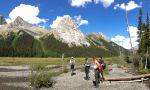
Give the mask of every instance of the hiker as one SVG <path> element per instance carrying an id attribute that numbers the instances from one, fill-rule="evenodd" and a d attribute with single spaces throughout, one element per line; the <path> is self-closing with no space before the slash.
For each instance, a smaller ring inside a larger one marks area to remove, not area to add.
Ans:
<path id="1" fill-rule="evenodd" d="M 100 75 L 101 77 L 100 72 L 102 68 L 102 65 L 100 64 L 98 59 L 93 58 L 94 62 L 93 69 L 94 67 L 94 74 L 95 80 L 93 82 L 94 86 L 97 87 L 99 86 L 97 85 L 101 82 L 99 81 L 100 79 Z"/>
<path id="2" fill-rule="evenodd" d="M 99 84 L 102 79 L 102 74 L 101 76 L 102 72 L 102 68 L 103 70 L 102 65 L 101 61 L 102 63 L 101 59 L 96 59 L 95 62 L 96 66 L 97 64 L 98 74 L 98 82 Z"/>
<path id="3" fill-rule="evenodd" d="M 101 77 L 101 81 L 103 81 L 104 80 L 103 71 L 106 67 L 106 64 L 105 64 L 103 59 L 100 55 L 99 62 L 102 66 L 102 68 L 100 72 Z"/>
<path id="4" fill-rule="evenodd" d="M 98 82 L 99 76 L 99 72 L 97 68 L 97 65 L 95 64 L 93 65 L 94 71 L 94 76 L 95 80 L 93 82 L 94 86 L 97 87 L 98 87 L 98 84 L 99 80 Z"/>
<path id="5" fill-rule="evenodd" d="M 85 80 L 89 80 L 90 76 L 89 78 L 89 74 L 90 70 L 89 72 L 90 66 L 90 65 L 88 61 L 88 58 L 85 58 L 85 64 L 84 65 L 85 69 L 85 73 L 86 77 L 85 75 Z"/>
<path id="6" fill-rule="evenodd" d="M 72 57 L 71 56 L 70 63 L 71 75 L 71 76 L 75 74 L 74 72 L 75 64 L 75 59 Z"/>

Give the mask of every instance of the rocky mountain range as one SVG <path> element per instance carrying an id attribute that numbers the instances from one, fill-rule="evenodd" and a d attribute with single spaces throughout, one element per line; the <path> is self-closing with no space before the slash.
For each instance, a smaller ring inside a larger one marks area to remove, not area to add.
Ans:
<path id="1" fill-rule="evenodd" d="M 118 48 L 117 48 L 111 45 L 116 43 L 111 41 L 104 35 L 100 32 L 96 33 L 92 33 L 88 35 L 84 35 L 80 30 L 75 22 L 71 17 L 67 16 L 62 19 L 55 28 L 49 31 L 39 27 L 35 26 L 34 26 L 26 21 L 25 21 L 20 17 L 19 16 L 12 22 L 8 24 L 6 22 L 3 16 L 1 14 L 0 17 L 0 25 L 2 25 L 0 28 L 0 39 L 1 43 L 0 47 L 3 51 L 0 51 L 0 56 L 11 56 L 9 55 L 3 55 L 5 54 L 3 53 L 4 50 L 8 52 L 12 54 L 10 55 L 12 56 L 58 56 L 62 54 L 62 53 L 66 53 L 68 57 L 74 55 L 79 56 L 87 56 L 91 55 L 97 56 L 100 54 L 107 56 L 116 55 L 118 55 Z M 8 47 L 12 49 L 12 51 L 11 52 L 6 50 L 9 48 Z M 17 53 L 22 52 L 22 55 Z M 119 46 L 116 44 L 117 47 L 121 47 Z M 26 44 L 25 46 L 21 44 Z M 126 51 L 124 48 L 124 52 Z"/>
<path id="2" fill-rule="evenodd" d="M 22 30 L 26 32 L 35 37 L 39 37 L 41 35 L 45 33 L 48 33 L 48 30 L 43 29 L 39 27 L 31 26 L 33 25 L 25 21 L 19 16 L 14 20 L 14 21 L 8 24 L 6 24 L 0 27 L 0 33 L 4 33 L 3 34 L 13 31 L 14 32 L 18 32 L 16 31 Z"/>

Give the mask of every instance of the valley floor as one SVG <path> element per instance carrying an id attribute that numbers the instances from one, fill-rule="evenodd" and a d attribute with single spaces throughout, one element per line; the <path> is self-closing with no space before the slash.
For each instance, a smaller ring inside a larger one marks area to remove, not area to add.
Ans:
<path id="1" fill-rule="evenodd" d="M 84 80 L 85 73 L 79 70 L 76 71 L 76 75 L 72 76 L 71 77 L 70 72 L 68 73 L 62 74 L 53 78 L 56 80 L 56 84 L 51 88 L 42 88 L 39 90 L 100 90 L 98 89 L 105 90 L 149 90 L 147 86 L 146 88 L 146 85 L 142 83 L 136 83 L 138 82 L 133 83 L 129 83 L 115 82 L 111 82 L 111 83 L 107 81 L 101 82 L 98 88 L 96 88 L 94 87 L 92 82 L 94 79 L 94 74 L 92 69 L 90 72 L 90 81 L 89 79 L 88 81 Z M 30 74 L 28 66 L 0 66 L 0 90 L 34 90 L 34 88 L 30 87 L 29 83 L 26 77 Z M 108 77 L 118 77 L 129 76 L 133 76 L 130 74 L 125 72 L 127 71 L 121 68 L 118 68 L 117 64 L 112 64 L 114 65 L 110 65 L 109 67 L 111 70 L 108 75 L 104 76 L 107 78 Z M 58 68 L 57 69 L 58 71 Z"/>

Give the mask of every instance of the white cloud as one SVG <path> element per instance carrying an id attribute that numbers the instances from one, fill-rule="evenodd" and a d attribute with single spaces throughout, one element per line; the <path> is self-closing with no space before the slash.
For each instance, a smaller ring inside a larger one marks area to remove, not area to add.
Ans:
<path id="1" fill-rule="evenodd" d="M 113 2 L 114 4 L 114 0 L 69 0 L 71 4 L 71 6 L 76 7 L 85 7 L 85 5 L 87 5 L 89 3 L 95 2 L 93 3 L 97 4 L 102 3 L 105 8 L 109 7 Z"/>
<path id="2" fill-rule="evenodd" d="M 13 21 L 19 16 L 21 17 L 26 21 L 32 24 L 37 24 L 42 22 L 46 22 L 46 19 L 42 19 L 38 17 L 39 13 L 40 13 L 39 8 L 31 5 L 21 4 L 20 5 L 14 8 L 9 14 L 9 18 L 8 18 L 5 20 L 9 23 Z"/>
<path id="3" fill-rule="evenodd" d="M 127 49 L 131 49 L 130 40 L 129 38 L 121 35 L 118 35 L 113 38 L 111 38 L 111 40 L 121 46 L 122 46 Z M 137 36 L 137 31 L 138 31 L 137 27 L 131 26 L 129 26 L 130 36 L 131 34 L 131 39 L 133 47 L 137 46 L 138 45 L 137 38 L 138 34 Z"/>
<path id="4" fill-rule="evenodd" d="M 120 42 L 126 39 L 124 38 L 126 37 L 119 35 L 117 35 L 113 38 L 110 39 L 115 42 Z"/>
<path id="5" fill-rule="evenodd" d="M 75 22 L 76 22 L 78 26 L 84 25 L 88 25 L 88 20 L 81 19 L 83 18 L 79 15 L 80 16 L 74 16 Z"/>
<path id="6" fill-rule="evenodd" d="M 114 7 L 114 11 L 115 10 L 120 7 L 120 4 L 116 4 Z"/>
<path id="7" fill-rule="evenodd" d="M 9 18 L 5 18 L 6 22 L 9 23 L 13 21 L 14 20 L 12 20 Z"/>
<path id="8" fill-rule="evenodd" d="M 114 0 L 94 0 L 95 4 L 102 3 L 105 8 L 109 7 L 113 2 L 114 4 Z"/>
<path id="9" fill-rule="evenodd" d="M 56 20 L 54 20 L 52 24 L 49 26 L 52 28 L 56 28 L 59 23 L 63 18 L 70 17 L 70 15 L 65 15 L 63 16 L 58 16 L 57 15 Z"/>
<path id="10" fill-rule="evenodd" d="M 44 29 L 46 29 L 47 26 L 45 25 L 38 25 L 38 27 L 40 27 Z"/>
<path id="11" fill-rule="evenodd" d="M 119 8 L 119 9 L 129 11 L 140 7 L 141 6 L 137 4 L 133 1 L 129 1 L 127 5 L 125 5 L 125 3 L 120 4 L 116 4 L 114 7 L 115 10 Z"/>
<path id="12" fill-rule="evenodd" d="M 93 1 L 91 0 L 69 0 L 71 4 L 71 6 L 76 7 L 85 7 L 85 5 Z"/>
<path id="13" fill-rule="evenodd" d="M 138 30 L 137 27 L 131 26 L 129 26 L 129 29 L 131 37 L 137 37 L 139 35 L 137 34 Z M 128 30 L 127 29 L 127 31 L 128 31 Z"/>
<path id="14" fill-rule="evenodd" d="M 71 18 L 71 16 L 69 15 L 66 15 L 62 16 L 58 16 L 57 15 L 56 20 L 54 20 L 52 24 L 49 26 L 52 28 L 56 28 L 60 21 L 65 18 L 69 18 L 67 17 Z M 88 21 L 81 18 L 83 17 L 79 16 L 74 16 L 74 20 L 78 26 L 85 25 L 89 24 L 88 23 Z"/>

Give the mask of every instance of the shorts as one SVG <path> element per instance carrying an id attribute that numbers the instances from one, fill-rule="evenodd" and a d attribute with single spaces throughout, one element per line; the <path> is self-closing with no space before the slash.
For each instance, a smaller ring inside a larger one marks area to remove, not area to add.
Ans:
<path id="1" fill-rule="evenodd" d="M 71 65 L 71 69 L 74 69 L 74 65 Z"/>

